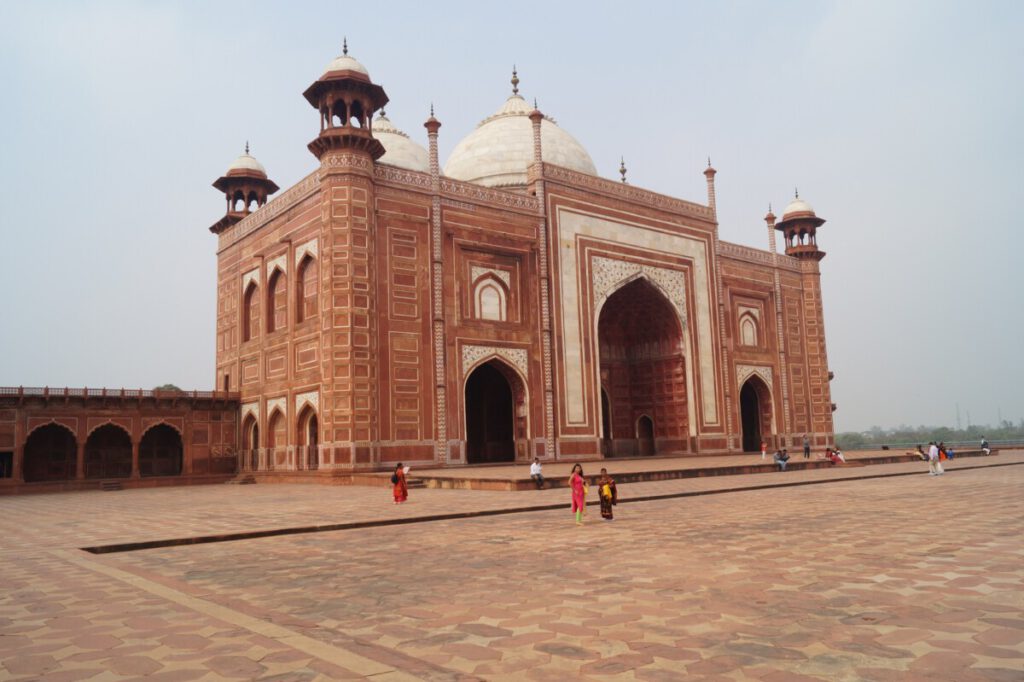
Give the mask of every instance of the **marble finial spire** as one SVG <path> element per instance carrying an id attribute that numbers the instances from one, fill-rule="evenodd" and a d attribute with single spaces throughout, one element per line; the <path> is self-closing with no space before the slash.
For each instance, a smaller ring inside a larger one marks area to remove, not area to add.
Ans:
<path id="1" fill-rule="evenodd" d="M 624 157 L 620 157 L 620 165 L 619 172 L 621 176 L 621 182 L 625 184 L 627 182 L 626 177 L 627 171 L 626 167 L 624 163 Z"/>
<path id="2" fill-rule="evenodd" d="M 794 190 L 794 197 L 797 199 L 799 199 L 799 195 L 798 190 L 796 187 Z"/>
<path id="3" fill-rule="evenodd" d="M 518 95 L 519 92 L 518 88 L 519 80 L 517 73 L 516 67 L 514 64 L 513 67 L 511 83 L 513 87 L 513 95 Z"/>
<path id="4" fill-rule="evenodd" d="M 434 106 L 432 102 L 431 101 L 430 108 L 430 116 L 433 117 L 434 115 Z"/>
<path id="5" fill-rule="evenodd" d="M 348 53 L 347 40 L 347 36 L 343 38 L 343 55 L 347 55 Z"/>
<path id="6" fill-rule="evenodd" d="M 248 155 L 249 155 L 250 151 L 249 142 L 248 139 L 245 144 L 245 154 Z"/>

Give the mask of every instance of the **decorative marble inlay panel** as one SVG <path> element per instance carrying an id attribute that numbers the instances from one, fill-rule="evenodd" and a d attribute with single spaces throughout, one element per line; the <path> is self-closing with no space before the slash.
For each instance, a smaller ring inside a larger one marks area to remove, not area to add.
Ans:
<path id="1" fill-rule="evenodd" d="M 504 207 L 534 211 L 539 210 L 540 206 L 539 201 L 534 197 L 516 192 L 488 188 L 471 183 L 458 181 L 443 177 L 440 182 L 441 191 L 445 194 L 470 200 L 482 201 Z"/>
<path id="2" fill-rule="evenodd" d="M 241 285 L 243 294 L 246 290 L 250 282 L 255 282 L 257 286 L 260 284 L 260 272 L 258 268 L 250 271 L 242 275 L 242 283 Z"/>
<path id="3" fill-rule="evenodd" d="M 300 263 L 303 257 L 308 254 L 312 256 L 314 259 L 318 257 L 318 239 L 314 238 L 296 247 L 294 260 L 296 267 Z"/>
<path id="4" fill-rule="evenodd" d="M 307 404 L 311 405 L 315 411 L 319 412 L 319 391 L 312 391 L 295 395 L 295 413 L 298 414 L 304 405 Z"/>
<path id="5" fill-rule="evenodd" d="M 462 345 L 462 368 L 464 376 L 469 369 L 481 360 L 490 356 L 495 356 L 506 360 L 520 371 L 523 377 L 528 377 L 528 359 L 526 350 L 521 348 L 512 348 L 492 346 Z"/>
<path id="6" fill-rule="evenodd" d="M 283 416 L 287 416 L 286 407 L 286 400 L 283 396 L 278 398 L 270 399 L 266 400 L 266 406 L 267 414 L 270 415 L 277 408 Z"/>
<path id="7" fill-rule="evenodd" d="M 376 164 L 374 170 L 375 179 L 391 182 L 396 184 L 407 185 L 422 188 L 430 188 L 432 184 L 432 179 L 430 174 L 400 168 L 384 164 Z"/>
<path id="8" fill-rule="evenodd" d="M 686 307 L 686 285 L 684 272 L 669 269 L 595 256 L 592 260 L 591 278 L 596 311 L 608 296 L 629 281 L 638 277 L 644 277 L 661 290 L 674 306 L 684 326 L 687 324 Z"/>
<path id="9" fill-rule="evenodd" d="M 715 365 L 711 300 L 713 281 L 706 241 L 681 234 L 670 234 L 647 228 L 640 224 L 624 223 L 577 212 L 564 206 L 557 209 L 558 251 L 551 256 L 559 259 L 561 335 L 562 375 L 566 423 L 572 425 L 587 425 L 584 367 L 584 357 L 597 357 L 593 329 L 585 329 L 584 319 L 589 315 L 582 307 L 583 287 L 595 283 L 580 280 L 579 271 L 582 264 L 578 241 L 582 237 L 639 248 L 652 253 L 661 253 L 690 259 L 689 279 L 678 279 L 675 271 L 656 268 L 644 275 L 665 294 L 680 313 L 686 312 L 684 288 L 679 287 L 680 281 L 692 286 L 693 320 L 688 320 L 681 314 L 681 320 L 692 328 L 693 348 L 687 348 L 687 357 L 698 364 L 700 373 L 688 371 L 688 378 L 697 378 L 687 382 L 687 391 L 691 392 L 696 382 L 700 394 L 688 403 L 694 406 L 699 399 L 704 425 L 719 424 L 718 404 L 719 376 Z M 607 292 L 623 278 L 641 275 L 641 265 L 609 265 L 601 283 Z M 697 419 L 690 419 L 690 428 L 696 436 Z M 687 344 L 691 334 L 684 334 Z M 600 299 L 594 295 L 595 305 Z M 588 351 L 583 347 L 592 344 Z"/>
<path id="10" fill-rule="evenodd" d="M 259 421 L 258 402 L 252 402 L 250 403 L 246 403 L 241 406 L 241 416 L 243 422 L 247 415 L 252 415 L 257 422 Z"/>
<path id="11" fill-rule="evenodd" d="M 511 290 L 511 285 L 510 274 L 508 271 L 478 266 L 471 266 L 471 281 L 475 282 L 480 276 L 490 273 L 500 280 Z"/>
<path id="12" fill-rule="evenodd" d="M 713 220 L 715 215 L 710 207 L 645 190 L 634 186 L 546 163 L 542 164 L 544 178 L 561 181 L 571 186 L 592 189 L 624 199 L 679 213 L 694 215 Z"/>
<path id="13" fill-rule="evenodd" d="M 283 273 L 287 273 L 286 254 L 282 254 L 267 261 L 265 265 L 268 278 L 273 272 L 275 268 L 279 268 Z"/>
<path id="14" fill-rule="evenodd" d="M 756 374 L 764 381 L 770 391 L 773 385 L 772 380 L 773 375 L 771 367 L 751 365 L 739 364 L 736 367 L 737 387 L 740 388 L 749 377 Z"/>
<path id="15" fill-rule="evenodd" d="M 753 317 L 756 321 L 760 322 L 760 309 L 758 308 L 747 306 L 738 306 L 738 314 L 741 318 L 744 314 L 748 314 Z"/>

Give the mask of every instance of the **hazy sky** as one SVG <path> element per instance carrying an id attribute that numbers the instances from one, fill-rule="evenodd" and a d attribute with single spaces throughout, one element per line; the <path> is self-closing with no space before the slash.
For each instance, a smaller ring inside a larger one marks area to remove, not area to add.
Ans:
<path id="1" fill-rule="evenodd" d="M 616 178 L 620 155 L 626 158 L 630 183 L 695 201 L 705 202 L 703 170 L 709 153 L 715 166 L 722 239 L 767 249 L 763 216 L 771 201 L 779 214 L 796 188 L 827 222 L 819 232 L 828 350 L 838 431 L 901 424 L 955 424 L 958 402 L 963 425 L 1024 418 L 1024 322 L 1020 266 L 1024 245 L 1020 206 L 1024 190 L 1024 2 L 578 2 L 453 3 L 249 2 L 0 2 L 0 291 L 0 385 L 149 387 L 167 382 L 201 390 L 214 387 L 215 239 L 206 229 L 224 213 L 224 197 L 210 186 L 249 141 L 272 179 L 285 189 L 317 167 L 305 145 L 318 133 L 318 115 L 300 95 L 340 50 L 341 37 L 391 98 L 387 114 L 396 125 L 425 145 L 424 120 L 433 101 L 439 120 L 442 164 L 453 146 L 508 97 L 511 65 L 518 64 L 522 91 L 586 146 L 602 175 Z"/>

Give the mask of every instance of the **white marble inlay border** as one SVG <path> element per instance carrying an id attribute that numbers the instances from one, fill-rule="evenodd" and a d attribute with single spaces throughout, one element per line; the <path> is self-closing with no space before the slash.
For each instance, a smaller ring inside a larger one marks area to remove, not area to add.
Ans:
<path id="1" fill-rule="evenodd" d="M 266 410 L 268 416 L 273 413 L 274 409 L 278 409 L 285 418 L 287 416 L 286 407 L 286 400 L 283 396 L 278 398 L 270 399 L 266 400 Z"/>
<path id="2" fill-rule="evenodd" d="M 736 364 L 737 387 L 741 388 L 746 380 L 751 376 L 755 374 L 765 381 L 767 386 L 771 391 L 773 374 L 772 367 L 741 364 Z"/>
<path id="3" fill-rule="evenodd" d="M 314 238 L 296 247 L 294 262 L 297 267 L 303 257 L 307 254 L 311 255 L 314 259 L 318 257 L 318 238 Z"/>
<path id="4" fill-rule="evenodd" d="M 241 406 L 241 416 L 243 422 L 247 415 L 251 415 L 258 423 L 259 419 L 258 407 L 259 405 L 258 401 L 254 402 L 246 403 Z"/>
<path id="5" fill-rule="evenodd" d="M 248 287 L 249 283 L 254 281 L 258 287 L 260 283 L 260 272 L 258 268 L 242 274 L 242 285 L 241 283 L 242 292 L 244 293 Z"/>
<path id="6" fill-rule="evenodd" d="M 268 278 L 268 280 L 275 268 L 279 268 L 283 273 L 287 273 L 287 268 L 286 255 L 282 254 L 272 259 L 271 259 L 266 262 L 266 271 Z"/>
<path id="7" fill-rule="evenodd" d="M 463 376 L 472 367 L 481 360 L 488 357 L 499 357 L 505 359 L 520 371 L 524 380 L 528 379 L 528 356 L 525 349 L 494 346 L 463 345 L 461 351 Z"/>
<path id="8" fill-rule="evenodd" d="M 308 404 L 312 406 L 315 411 L 319 412 L 319 391 L 311 391 L 295 395 L 295 413 L 298 414 L 305 405 Z"/>
<path id="9" fill-rule="evenodd" d="M 712 324 L 711 283 L 706 242 L 681 235 L 656 231 L 641 225 L 621 223 L 559 207 L 558 212 L 559 239 L 558 248 L 562 326 L 561 352 L 565 374 L 563 378 L 567 422 L 572 425 L 586 425 L 583 364 L 583 343 L 591 344 L 590 357 L 599 357 L 595 339 L 588 329 L 584 340 L 581 282 L 578 277 L 579 261 L 577 238 L 582 236 L 688 258 L 693 262 L 692 271 L 695 320 L 696 356 L 700 369 L 700 399 L 705 424 L 719 424 Z"/>
<path id="10" fill-rule="evenodd" d="M 595 317 L 608 296 L 638 276 L 643 276 L 660 289 L 674 306 L 684 326 L 687 326 L 686 303 L 686 285 L 685 276 L 683 272 L 647 265 L 602 257 L 593 257 L 591 275 L 592 282 Z"/>
<path id="11" fill-rule="evenodd" d="M 510 273 L 507 271 L 494 268 L 489 268 L 478 266 L 471 266 L 471 281 L 474 282 L 483 275 L 488 274 L 492 274 L 506 285 L 511 290 L 511 282 Z"/>

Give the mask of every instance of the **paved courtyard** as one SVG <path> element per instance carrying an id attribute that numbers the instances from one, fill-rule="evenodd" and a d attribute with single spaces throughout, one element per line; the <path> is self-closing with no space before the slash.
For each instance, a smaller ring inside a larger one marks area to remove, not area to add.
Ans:
<path id="1" fill-rule="evenodd" d="M 615 522 L 602 522 L 593 507 L 583 528 L 574 527 L 568 511 L 533 511 L 97 555 L 75 549 L 90 545 L 351 521 L 389 521 L 476 510 L 517 509 L 566 501 L 566 490 L 514 492 L 415 489 L 408 505 L 391 506 L 383 489 L 333 486 L 223 486 L 0 498 L 0 678 L 61 680 L 320 679 L 617 679 L 1022 680 L 1024 672 L 1024 452 L 952 462 L 945 477 L 915 475 L 865 479 L 868 474 L 924 472 L 918 464 L 653 482 L 623 485 Z M 810 482 L 807 486 L 725 491 L 737 488 Z M 718 492 L 629 503 L 630 498 Z"/>

